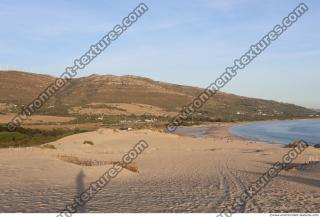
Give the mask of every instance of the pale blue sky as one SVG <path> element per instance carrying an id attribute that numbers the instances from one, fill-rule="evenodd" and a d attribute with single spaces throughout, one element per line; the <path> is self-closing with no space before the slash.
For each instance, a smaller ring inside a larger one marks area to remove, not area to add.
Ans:
<path id="1" fill-rule="evenodd" d="M 86 68 L 78 72 L 80 76 L 96 73 L 122 75 L 130 74 L 148 77 L 156 80 L 202 87 L 206 87 L 220 75 L 228 65 L 232 65 L 234 59 L 239 57 L 278 23 L 302 1 L 291 0 L 272 0 L 266 1 L 254 0 L 175 0 L 145 0 L 150 9 L 146 14 Z M 79 57 L 94 43 L 121 21 L 141 1 L 131 0 L 96 0 L 90 1 L 60 0 L 54 1 L 26 0 L 1 0 L 0 5 L 0 67 L 28 71 L 59 76 L 66 66 L 70 66 L 75 58 Z M 293 103 L 309 107 L 320 108 L 320 71 L 320 33 L 319 29 L 320 13 L 320 1 L 304 1 L 309 7 L 309 11 L 246 68 L 240 71 L 237 77 L 224 87 L 222 91 L 248 96 Z"/>

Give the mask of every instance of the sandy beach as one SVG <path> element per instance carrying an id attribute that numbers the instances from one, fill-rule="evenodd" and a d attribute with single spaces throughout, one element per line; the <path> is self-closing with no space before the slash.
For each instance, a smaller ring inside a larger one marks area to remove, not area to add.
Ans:
<path id="1" fill-rule="evenodd" d="M 227 129 L 235 124 L 217 124 L 212 126 L 205 136 L 198 138 L 193 138 L 187 135 L 177 135 L 148 130 L 128 131 L 119 131 L 102 128 L 96 131 L 72 135 L 51 143 L 56 149 L 35 147 L 0 149 L 0 212 L 58 212 L 80 192 L 87 186 L 99 178 L 112 164 L 107 162 L 116 162 L 141 139 L 145 140 L 150 146 L 133 162 L 138 172 L 125 169 L 79 211 L 84 212 L 220 212 L 225 208 L 232 205 L 235 199 L 254 182 L 276 162 L 281 160 L 288 150 L 275 145 L 250 141 L 232 136 Z M 241 212 L 320 212 L 320 163 L 311 166 L 282 171 L 279 176 L 275 178 L 253 198 L 236 211 Z M 293 163 L 302 164 L 311 159 L 320 159 L 320 150 L 309 146 Z M 89 160 L 108 163 L 101 165 L 80 165 L 64 160 L 61 156 L 72 159 Z M 93 144 L 83 144 L 88 140 Z"/>

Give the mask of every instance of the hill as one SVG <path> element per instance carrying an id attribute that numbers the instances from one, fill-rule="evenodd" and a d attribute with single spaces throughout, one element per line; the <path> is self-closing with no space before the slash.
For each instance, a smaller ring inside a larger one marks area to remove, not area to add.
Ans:
<path id="1" fill-rule="evenodd" d="M 172 116 L 178 112 L 185 105 L 191 102 L 193 98 L 203 90 L 200 88 L 166 83 L 152 80 L 147 78 L 134 76 L 92 75 L 87 77 L 75 78 L 63 89 L 59 92 L 43 107 L 39 113 L 45 114 L 76 115 L 96 114 L 113 115 L 137 115 Z M 299 106 L 267 100 L 256 99 L 218 92 L 207 103 L 193 118 L 201 120 L 233 121 L 250 120 L 279 119 L 313 117 L 317 115 L 315 111 Z M 11 71 L 0 71 L 0 102 L 4 111 L 2 112 L 11 112 L 20 107 L 29 103 L 55 79 L 54 77 L 23 72 Z"/>

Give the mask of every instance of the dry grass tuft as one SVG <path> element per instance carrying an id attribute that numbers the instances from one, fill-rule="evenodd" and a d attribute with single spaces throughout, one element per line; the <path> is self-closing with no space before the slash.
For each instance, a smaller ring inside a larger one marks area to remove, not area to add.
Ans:
<path id="1" fill-rule="evenodd" d="M 97 166 L 110 165 L 121 164 L 121 162 L 117 161 L 103 161 L 88 159 L 82 159 L 78 157 L 74 156 L 62 155 L 58 155 L 57 158 L 65 162 L 71 163 L 82 166 Z M 137 165 L 133 163 L 127 165 L 123 165 L 123 168 L 135 173 L 139 173 L 139 171 Z"/>
<path id="2" fill-rule="evenodd" d="M 109 161 L 102 161 L 87 159 L 82 159 L 78 157 L 74 156 L 62 155 L 57 155 L 58 159 L 59 159 L 66 162 L 71 163 L 78 165 L 85 166 L 100 166 L 110 164 L 113 162 Z"/>
<path id="3" fill-rule="evenodd" d="M 94 142 L 87 140 L 86 140 L 82 143 L 85 144 L 94 145 Z"/>
<path id="4" fill-rule="evenodd" d="M 132 164 L 124 165 L 123 164 L 123 168 L 124 168 L 130 171 L 135 173 L 139 173 L 139 171 L 137 165 L 134 163 L 130 163 Z M 115 162 L 112 162 L 112 164 L 121 164 L 121 162 L 117 162 L 119 161 Z"/>

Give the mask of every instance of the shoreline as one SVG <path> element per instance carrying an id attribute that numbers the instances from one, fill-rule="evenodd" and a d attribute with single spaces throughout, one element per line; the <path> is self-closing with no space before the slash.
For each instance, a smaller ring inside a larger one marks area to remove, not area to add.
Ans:
<path id="1" fill-rule="evenodd" d="M 283 142 L 272 139 L 272 133 L 269 139 L 267 133 L 264 138 L 260 138 L 253 132 L 251 136 L 248 130 L 243 136 L 240 132 L 236 132 L 238 131 L 232 129 L 239 127 L 241 129 L 242 126 L 248 126 L 252 125 L 253 126 L 258 125 L 258 126 L 277 124 L 288 123 L 292 122 L 293 123 L 301 121 L 320 121 L 317 117 L 313 119 L 305 119 L 283 120 L 276 120 L 260 121 L 242 122 L 232 123 L 234 122 L 222 123 L 217 123 L 207 124 L 195 126 L 179 127 L 184 131 L 190 131 L 185 133 L 181 131 L 175 134 L 185 135 L 192 134 L 192 129 L 203 129 L 203 136 L 210 134 L 209 132 L 216 130 L 221 133 L 226 133 L 230 136 L 236 139 L 247 141 L 252 141 L 264 144 L 268 144 L 279 147 L 283 147 L 288 144 L 298 140 L 307 140 L 305 137 L 304 139 L 302 134 L 301 138 L 294 138 L 290 141 L 289 137 L 286 138 L 287 142 L 281 141 Z M 307 142 L 311 145 L 320 144 L 320 138 L 318 142 Z M 224 129 L 225 132 L 222 132 L 221 129 Z"/>
<path id="2" fill-rule="evenodd" d="M 213 137 L 213 138 L 218 136 L 219 138 L 219 134 L 222 134 L 230 137 L 234 139 L 234 140 L 250 142 L 255 142 L 268 145 L 272 145 L 276 147 L 280 147 L 284 145 L 283 144 L 273 143 L 267 141 L 263 141 L 244 137 L 234 134 L 231 132 L 231 128 L 239 126 L 241 126 L 242 125 L 238 123 L 234 123 L 228 122 L 230 123 L 220 123 L 208 125 L 204 125 L 185 127 L 181 127 L 184 128 L 191 128 L 189 129 L 196 128 L 202 128 L 206 127 L 207 129 L 203 136 L 209 136 Z M 189 136 L 193 137 L 187 133 L 179 132 L 177 133 L 172 133 L 174 134 L 184 136 Z M 257 122 L 255 122 L 248 122 L 245 124 L 253 124 Z"/>

